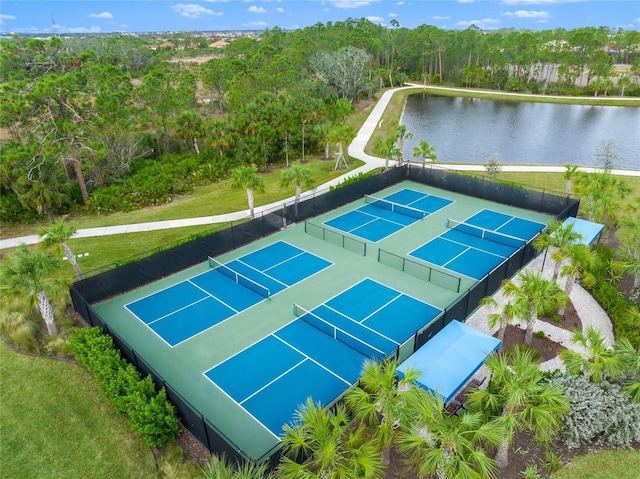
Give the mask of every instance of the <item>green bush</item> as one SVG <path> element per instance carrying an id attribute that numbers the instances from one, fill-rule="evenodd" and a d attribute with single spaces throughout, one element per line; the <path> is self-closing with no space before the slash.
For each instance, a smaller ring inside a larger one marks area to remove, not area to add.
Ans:
<path id="1" fill-rule="evenodd" d="M 199 159 L 187 155 L 181 156 L 166 154 L 159 160 L 146 160 L 136 163 L 131 176 L 121 183 L 98 189 L 92 192 L 87 207 L 88 211 L 95 214 L 108 214 L 118 211 L 130 211 L 149 206 L 155 206 L 171 202 L 176 195 L 181 195 L 193 191 L 195 185 L 202 183 L 202 167 L 199 163 Z M 207 176 L 217 176 L 212 172 L 207 172 Z"/>
<path id="2" fill-rule="evenodd" d="M 353 184 L 370 177 L 376 176 L 380 171 L 373 170 L 365 173 L 361 172 L 356 175 L 350 176 L 344 179 L 342 182 L 337 185 L 329 187 L 331 191 L 344 187 L 348 185 Z"/>
<path id="3" fill-rule="evenodd" d="M 82 329 L 76 330 L 69 340 L 69 348 L 77 360 L 93 374 L 106 397 L 118 412 L 126 413 L 130 419 L 132 429 L 140 434 L 143 442 L 150 446 L 162 446 L 177 436 L 180 431 L 175 408 L 166 398 L 166 392 L 164 388 L 157 392 L 150 376 L 141 379 L 140 375 L 134 367 L 121 357 L 119 351 L 115 348 L 111 337 L 103 334 L 100 328 Z"/>
<path id="4" fill-rule="evenodd" d="M 55 336 L 57 337 L 52 337 L 44 344 L 44 348 L 46 352 L 53 355 L 57 355 L 68 356 L 70 352 L 67 339 L 60 336 Z"/>
<path id="5" fill-rule="evenodd" d="M 614 327 L 615 337 L 620 338 L 627 338 L 636 348 L 640 348 L 640 327 L 633 312 L 637 311 L 637 306 L 625 298 L 618 288 L 616 275 L 612 274 L 610 267 L 614 262 L 614 252 L 608 247 L 604 245 L 595 245 L 594 250 L 597 260 L 589 265 L 589 271 L 595 278 L 603 278 L 607 280 L 596 282 L 589 290 L 611 319 Z"/>
<path id="6" fill-rule="evenodd" d="M 610 447 L 623 447 L 630 448 L 634 442 L 640 441 L 640 404 L 631 402 L 620 385 L 605 381 L 598 383 L 590 382 L 582 376 L 561 376 L 551 380 L 551 382 L 565 389 L 565 393 L 571 400 L 570 411 L 564 418 L 562 427 L 559 433 L 560 440 L 570 448 L 575 448 L 584 445 L 602 445 Z"/>

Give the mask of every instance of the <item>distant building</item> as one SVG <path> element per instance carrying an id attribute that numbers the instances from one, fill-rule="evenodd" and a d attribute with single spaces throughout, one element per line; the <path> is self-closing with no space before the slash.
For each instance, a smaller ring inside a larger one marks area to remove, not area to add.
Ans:
<path id="1" fill-rule="evenodd" d="M 209 44 L 210 49 L 211 48 L 223 48 L 229 45 L 229 42 L 227 42 L 223 40 L 220 40 Z"/>

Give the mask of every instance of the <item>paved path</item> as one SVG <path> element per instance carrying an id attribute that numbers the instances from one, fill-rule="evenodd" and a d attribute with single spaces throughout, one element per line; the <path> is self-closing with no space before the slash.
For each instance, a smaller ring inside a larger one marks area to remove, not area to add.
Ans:
<path id="1" fill-rule="evenodd" d="M 592 326 L 602 333 L 608 346 L 614 345 L 614 335 L 612 323 L 607 314 L 597 302 L 580 284 L 576 282 L 570 296 L 571 300 L 582 322 L 583 333 L 588 326 Z M 584 348 L 571 342 L 571 332 L 543 321 L 537 321 L 534 331 L 543 331 L 548 338 L 570 349 L 580 352 L 584 352 Z M 493 336 L 498 327 L 491 329 L 488 325 L 488 315 L 496 311 L 492 307 L 479 307 L 464 323 Z M 543 363 L 541 369 L 551 371 L 558 369 L 564 370 L 564 365 L 558 356 Z M 545 256 L 540 254 L 522 269 L 530 269 L 540 271 Z M 553 271 L 553 262 L 550 258 L 551 250 L 544 264 L 543 276 L 548 279 L 552 279 Z M 504 293 L 501 289 L 492 296 L 500 306 L 506 303 Z M 561 277 L 559 281 L 560 288 L 564 288 L 566 279 Z M 524 329 L 527 324 L 515 322 L 515 324 Z M 478 374 L 481 377 L 485 372 Z M 518 281 L 516 276 L 513 281 Z"/>
<path id="2" fill-rule="evenodd" d="M 419 85 L 406 86 L 385 91 L 362 126 L 348 149 L 349 155 L 366 163 L 362 166 L 328 182 L 314 189 L 303 193 L 301 199 L 303 200 L 314 195 L 326 192 L 332 186 L 339 184 L 346 178 L 384 166 L 385 160 L 366 154 L 364 150 L 371 136 L 380 123 L 383 114 L 393 94 L 398 91 L 423 86 Z M 249 209 L 231 213 L 202 217 L 142 223 L 113 226 L 79 229 L 74 237 L 79 238 L 112 235 L 193 226 L 224 223 L 249 218 Z M 533 171 L 550 172 L 564 172 L 565 168 L 561 166 L 534 166 L 504 165 L 501 170 L 507 172 L 529 172 Z M 23 243 L 28 245 L 38 243 L 41 237 L 35 235 L 0 240 L 0 250 L 15 247 Z M 457 170 L 470 171 L 484 171 L 484 165 L 456 164 L 438 164 L 433 167 Z M 284 203 L 290 204 L 294 202 L 294 196 L 255 208 L 257 214 L 279 207 Z M 640 176 L 640 170 L 613 170 L 614 174 L 619 175 Z M 581 171 L 591 172 L 597 170 L 593 168 L 580 168 Z M 460 91 L 470 91 L 465 88 Z"/>

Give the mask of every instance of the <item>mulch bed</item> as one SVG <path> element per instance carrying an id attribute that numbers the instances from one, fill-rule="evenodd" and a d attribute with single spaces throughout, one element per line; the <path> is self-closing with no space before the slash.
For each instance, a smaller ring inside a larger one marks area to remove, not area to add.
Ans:
<path id="1" fill-rule="evenodd" d="M 523 477 L 521 473 L 531 464 L 537 466 L 541 478 L 548 478 L 551 471 L 545 470 L 545 448 L 536 441 L 532 434 L 527 431 L 520 431 L 515 436 L 509 451 L 508 465 L 497 472 L 496 479 L 511 479 Z M 582 321 L 571 303 L 562 316 L 554 317 L 541 317 L 539 320 L 569 331 L 576 329 L 582 330 Z M 392 449 L 391 462 L 385 474 L 385 479 L 403 479 L 407 477 L 417 477 L 414 470 L 407 465 L 404 457 L 396 451 Z M 544 362 L 557 356 L 564 347 L 546 337 L 541 338 L 534 335 L 530 347 L 538 351 L 540 361 Z M 573 457 L 595 451 L 594 449 L 584 448 L 569 449 L 557 440 L 550 446 L 550 450 L 555 454 L 560 457 L 563 464 L 569 462 Z M 510 325 L 506 328 L 503 344 L 503 351 L 524 343 L 525 330 L 515 326 Z M 534 331 L 540 330 L 535 327 Z"/>

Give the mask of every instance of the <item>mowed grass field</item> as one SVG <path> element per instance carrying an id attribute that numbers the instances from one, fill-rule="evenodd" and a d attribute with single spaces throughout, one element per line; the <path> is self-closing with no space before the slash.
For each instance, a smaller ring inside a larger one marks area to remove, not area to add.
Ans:
<path id="1" fill-rule="evenodd" d="M 115 412 L 88 371 L 81 366 L 40 357 L 33 357 L 15 353 L 0 341 L 0 387 L 2 391 L 0 406 L 1 427 L 0 432 L 0 476 L 4 478 L 87 478 L 116 479 L 131 478 L 140 479 L 157 477 L 155 461 L 151 449 L 143 444 L 130 429 L 128 418 Z"/>

